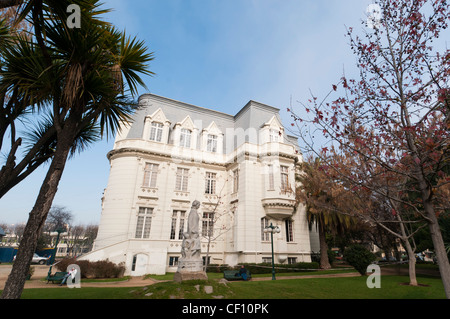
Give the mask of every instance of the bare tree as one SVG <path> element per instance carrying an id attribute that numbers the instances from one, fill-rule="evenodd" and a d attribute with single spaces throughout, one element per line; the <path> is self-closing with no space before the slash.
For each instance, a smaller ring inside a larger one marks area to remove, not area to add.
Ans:
<path id="1" fill-rule="evenodd" d="M 380 8 L 380 15 L 373 28 L 363 30 L 361 35 L 355 35 L 352 28 L 348 28 L 349 43 L 357 60 L 357 78 L 348 78 L 344 75 L 338 85 L 332 85 L 332 89 L 340 96 L 331 102 L 326 98 L 322 102 L 315 97 L 305 103 L 303 116 L 292 114 L 294 121 L 291 125 L 299 127 L 301 141 L 320 132 L 331 142 L 320 150 L 314 145 L 315 154 L 327 153 L 331 147 L 363 164 L 352 171 L 343 172 L 342 167 L 329 166 L 341 172 L 344 179 L 354 187 L 365 188 L 387 198 L 392 209 L 399 217 L 405 205 L 426 222 L 429 228 L 447 298 L 450 298 L 450 266 L 437 217 L 443 212 L 442 205 L 448 202 L 448 198 L 440 198 L 441 190 L 449 184 L 448 166 L 450 155 L 448 122 L 450 107 L 449 69 L 450 65 L 450 53 L 448 49 L 441 50 L 434 44 L 448 26 L 450 16 L 449 3 L 444 0 L 429 1 L 423 0 L 378 0 L 374 3 Z M 371 182 L 383 177 L 389 183 L 389 192 L 385 192 L 387 183 L 381 188 Z M 308 112 L 313 116 L 308 132 L 301 127 Z M 410 196 L 400 196 L 399 190 L 407 190 Z"/>
<path id="2" fill-rule="evenodd" d="M 202 237 L 207 238 L 207 249 L 205 259 L 204 270 L 206 271 L 208 267 L 209 263 L 210 251 L 211 244 L 224 234 L 231 229 L 225 225 L 224 220 L 228 215 L 228 211 L 219 209 L 223 203 L 223 199 L 225 195 L 224 191 L 227 185 L 228 177 L 224 182 L 220 192 L 216 195 L 209 196 L 209 202 L 206 206 L 209 208 L 207 212 L 203 212 L 202 225 Z"/>

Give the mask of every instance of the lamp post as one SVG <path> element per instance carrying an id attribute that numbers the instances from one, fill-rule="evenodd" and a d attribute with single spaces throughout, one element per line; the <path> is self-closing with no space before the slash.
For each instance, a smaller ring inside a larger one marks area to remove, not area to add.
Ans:
<path id="1" fill-rule="evenodd" d="M 66 230 L 62 227 L 58 227 L 54 230 L 57 232 L 57 236 L 53 253 L 50 259 L 50 266 L 48 274 L 49 277 L 51 275 L 52 267 L 56 256 L 57 250 L 57 246 L 59 242 L 60 236 L 61 233 L 65 231 Z"/>
<path id="2" fill-rule="evenodd" d="M 272 259 L 272 280 L 276 280 L 275 274 L 274 263 L 274 257 L 273 238 L 273 233 L 280 233 L 280 228 L 277 226 L 273 226 L 271 222 L 270 226 L 266 226 L 264 230 L 264 232 L 272 234 L 271 235 L 271 241 Z"/>

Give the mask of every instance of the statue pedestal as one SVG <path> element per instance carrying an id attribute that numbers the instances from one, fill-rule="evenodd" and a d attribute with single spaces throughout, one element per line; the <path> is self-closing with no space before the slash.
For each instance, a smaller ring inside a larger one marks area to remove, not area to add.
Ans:
<path id="1" fill-rule="evenodd" d="M 174 276 L 174 281 L 179 282 L 190 280 L 208 280 L 208 278 L 205 271 L 203 271 L 203 265 L 201 259 L 190 260 L 188 259 L 186 260 L 180 259 L 177 271 Z"/>
<path id="2" fill-rule="evenodd" d="M 203 271 L 199 272 L 176 272 L 174 275 L 174 281 L 180 283 L 183 281 L 194 280 L 208 280 L 208 278 L 205 272 Z"/>

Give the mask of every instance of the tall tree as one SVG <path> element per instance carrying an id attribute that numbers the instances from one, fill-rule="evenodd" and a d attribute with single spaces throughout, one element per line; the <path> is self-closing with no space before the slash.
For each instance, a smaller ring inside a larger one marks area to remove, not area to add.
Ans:
<path id="1" fill-rule="evenodd" d="M 314 99 L 304 107 L 313 115 L 312 121 L 315 127 L 333 140 L 336 146 L 354 156 L 359 156 L 364 165 L 356 172 L 342 176 L 355 185 L 367 188 L 376 193 L 382 194 L 372 178 L 365 179 L 360 176 L 377 175 L 392 179 L 392 183 L 386 183 L 391 191 L 384 193 L 392 206 L 405 205 L 426 221 L 429 228 L 447 298 L 450 298 L 450 265 L 446 253 L 437 217 L 442 212 L 441 203 L 449 199 L 439 198 L 440 189 L 448 184 L 450 179 L 445 168 L 449 161 L 449 150 L 450 132 L 448 128 L 449 104 L 450 50 L 433 47 L 442 33 L 448 27 L 449 15 L 449 6 L 445 0 L 428 1 L 422 0 L 380 0 L 375 2 L 380 11 L 370 29 L 366 29 L 362 37 L 354 34 L 352 27 L 348 29 L 350 45 L 357 59 L 359 78 L 349 79 L 344 75 L 338 85 L 333 85 L 331 93 L 335 92 L 341 96 L 331 102 Z M 407 197 L 398 196 L 398 188 L 416 195 Z M 294 121 L 301 126 L 299 116 L 293 113 Z"/>
<path id="2" fill-rule="evenodd" d="M 10 137 L 9 144 L 9 150 L 6 151 L 5 161 L 0 170 L 0 198 L 21 181 L 31 174 L 35 169 L 49 158 L 52 154 L 51 150 L 45 151 L 45 147 L 42 142 L 35 143 L 17 162 L 18 153 L 20 153 L 19 149 L 24 146 L 24 142 L 17 129 L 17 122 L 25 120 L 28 114 L 33 108 L 32 103 L 39 103 L 22 94 L 17 86 L 8 86 L 2 85 L 0 88 L 0 150 L 5 151 L 6 137 L 8 132 Z M 28 21 L 23 20 L 18 21 L 19 11 L 17 6 L 5 9 L 0 11 L 0 80 L 5 66 L 5 53 L 10 49 L 17 46 L 20 38 L 28 38 L 31 25 Z M 48 134 L 42 138 L 48 139 L 54 137 Z"/>
<path id="3" fill-rule="evenodd" d="M 326 234 L 342 234 L 356 224 L 356 220 L 348 210 L 353 210 L 355 202 L 351 197 L 351 193 L 344 189 L 341 185 L 330 179 L 326 172 L 324 171 L 325 167 L 318 158 L 313 159 L 311 158 L 302 163 L 303 172 L 296 177 L 301 184 L 296 191 L 296 197 L 297 201 L 306 204 L 307 212 L 307 217 L 310 224 L 316 226 L 319 234 L 320 254 L 320 266 L 323 270 L 331 268 L 328 255 L 328 247 L 326 239 Z"/>
<path id="4" fill-rule="evenodd" d="M 8 299 L 19 298 L 23 289 L 26 273 L 36 246 L 37 235 L 45 221 L 55 195 L 68 158 L 73 152 L 78 141 L 77 137 L 84 131 L 96 135 L 113 134 L 121 122 L 127 122 L 136 105 L 129 100 L 128 94 L 135 95 L 139 84 L 145 86 L 139 74 L 151 75 L 147 65 L 153 58 L 143 43 L 117 30 L 111 25 L 99 20 L 99 15 L 107 12 L 100 9 L 98 0 L 61 1 L 61 0 L 44 1 L 34 0 L 26 5 L 24 11 L 32 20 L 35 31 L 31 40 L 20 39 L 20 44 L 17 49 L 8 51 L 5 58 L 6 66 L 2 81 L 10 85 L 18 85 L 21 93 L 47 101 L 45 108 L 49 115 L 56 134 L 56 143 L 50 165 L 39 192 L 34 206 L 30 213 L 15 263 L 6 283 L 2 298 Z M 69 4 L 77 4 L 80 8 L 81 28 L 74 28 L 68 24 L 66 11 Z M 28 62 L 28 67 L 23 66 Z"/>

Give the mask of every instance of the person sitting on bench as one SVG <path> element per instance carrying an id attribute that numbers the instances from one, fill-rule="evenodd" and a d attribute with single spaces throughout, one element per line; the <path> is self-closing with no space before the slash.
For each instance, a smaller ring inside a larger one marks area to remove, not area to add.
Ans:
<path id="1" fill-rule="evenodd" d="M 241 276 L 245 282 L 247 279 L 247 271 L 244 266 L 245 265 L 242 265 L 239 271 L 239 276 Z"/>
<path id="2" fill-rule="evenodd" d="M 61 286 L 66 283 L 68 277 L 72 277 L 71 279 L 73 280 L 74 279 L 77 272 L 78 271 L 74 268 L 72 268 L 64 277 L 60 285 Z"/>

